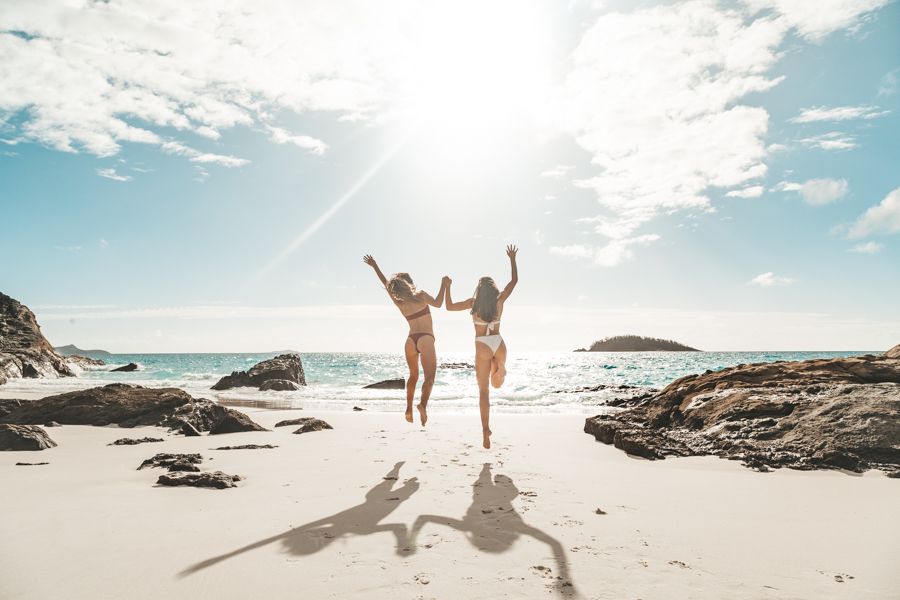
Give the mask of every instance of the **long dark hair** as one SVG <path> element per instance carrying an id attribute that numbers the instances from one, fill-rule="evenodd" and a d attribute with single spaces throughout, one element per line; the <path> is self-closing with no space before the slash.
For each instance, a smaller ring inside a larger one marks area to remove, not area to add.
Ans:
<path id="1" fill-rule="evenodd" d="M 475 291 L 473 305 L 471 314 L 486 322 L 490 322 L 495 320 L 497 313 L 497 302 L 500 294 L 499 290 L 492 277 L 481 277 Z"/>
<path id="2" fill-rule="evenodd" d="M 392 275 L 387 284 L 387 288 L 391 296 L 398 302 L 408 302 L 413 300 L 416 292 L 415 286 L 411 277 L 408 273 L 402 272 Z"/>

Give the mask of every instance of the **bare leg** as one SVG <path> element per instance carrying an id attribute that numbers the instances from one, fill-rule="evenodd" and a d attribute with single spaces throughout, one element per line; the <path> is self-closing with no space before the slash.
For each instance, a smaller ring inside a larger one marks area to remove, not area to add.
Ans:
<path id="1" fill-rule="evenodd" d="M 505 381 L 506 371 L 507 348 L 504 340 L 500 345 L 492 360 L 491 379 L 491 385 L 495 388 L 500 388 Z"/>
<path id="2" fill-rule="evenodd" d="M 417 406 L 420 416 L 422 426 L 425 426 L 427 419 L 427 405 L 434 383 L 436 371 L 436 352 L 433 338 L 428 336 L 424 336 L 419 339 L 418 347 L 420 354 L 420 359 L 424 373 L 424 377 L 420 402 Z"/>
<path id="3" fill-rule="evenodd" d="M 491 444 L 490 438 L 491 434 L 489 423 L 490 410 L 489 389 L 489 381 L 492 362 L 492 355 L 490 349 L 484 344 L 480 342 L 475 342 L 476 350 L 475 363 L 476 377 L 479 389 L 479 404 L 483 435 L 483 447 L 490 450 Z"/>
<path id="4" fill-rule="evenodd" d="M 408 422 L 413 423 L 413 402 L 419 374 L 419 354 L 411 338 L 407 338 L 404 350 L 409 370 L 409 374 L 406 385 L 406 392 L 407 392 L 405 417 Z"/>

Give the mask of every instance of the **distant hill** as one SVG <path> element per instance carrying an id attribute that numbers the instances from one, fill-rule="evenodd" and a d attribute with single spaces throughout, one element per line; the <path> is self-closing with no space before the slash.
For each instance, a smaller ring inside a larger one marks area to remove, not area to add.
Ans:
<path id="1" fill-rule="evenodd" d="M 576 350 L 576 352 L 630 352 L 653 351 L 699 351 L 699 350 L 679 343 L 675 341 L 631 335 L 624 335 L 610 337 L 593 343 L 589 348 Z"/>
<path id="2" fill-rule="evenodd" d="M 64 356 L 78 355 L 90 358 L 108 357 L 112 354 L 107 351 L 98 349 L 90 350 L 84 350 L 70 344 L 63 346 L 54 348 L 58 353 Z"/>

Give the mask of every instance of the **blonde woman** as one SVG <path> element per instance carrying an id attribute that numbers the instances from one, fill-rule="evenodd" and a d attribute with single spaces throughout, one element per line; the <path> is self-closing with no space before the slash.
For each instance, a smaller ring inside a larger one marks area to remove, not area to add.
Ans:
<path id="1" fill-rule="evenodd" d="M 417 290 L 410 275 L 402 272 L 394 274 L 387 280 L 372 255 L 365 255 L 363 261 L 372 268 L 387 291 L 390 298 L 409 323 L 409 332 L 404 345 L 404 351 L 409 370 L 409 376 L 406 383 L 407 401 L 405 417 L 408 422 L 413 423 L 413 403 L 416 387 L 419 377 L 419 365 L 420 361 L 424 376 L 420 402 L 416 407 L 420 415 L 421 425 L 425 425 L 427 421 L 427 404 L 434 382 L 436 370 L 436 352 L 432 318 L 430 312 L 430 306 L 438 308 L 443 304 L 445 292 L 449 279 L 444 277 L 436 299 L 423 290 Z"/>
<path id="2" fill-rule="evenodd" d="M 475 330 L 475 368 L 479 391 L 479 404 L 483 433 L 483 446 L 487 449 L 491 448 L 489 420 L 490 413 L 489 384 L 496 388 L 501 387 L 505 379 L 507 351 L 506 345 L 500 333 L 500 320 L 505 304 L 518 282 L 516 258 L 517 248 L 513 245 L 509 245 L 506 250 L 511 266 L 511 279 L 501 292 L 491 276 L 480 278 L 473 297 L 463 301 L 454 303 L 451 297 L 451 281 L 447 277 L 446 296 L 446 308 L 450 311 L 470 310 Z"/>

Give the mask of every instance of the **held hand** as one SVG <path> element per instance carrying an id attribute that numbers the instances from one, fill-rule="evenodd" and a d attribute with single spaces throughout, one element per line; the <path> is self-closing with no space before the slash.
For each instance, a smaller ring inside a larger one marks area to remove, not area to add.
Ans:
<path id="1" fill-rule="evenodd" d="M 507 256 L 512 260 L 515 260 L 518 249 L 515 245 L 511 244 L 507 246 L 506 251 Z"/>
<path id="2" fill-rule="evenodd" d="M 363 262 L 373 268 L 377 267 L 377 264 L 375 260 L 372 256 L 367 254 L 363 258 Z"/>
<path id="3" fill-rule="evenodd" d="M 452 279 L 448 276 L 444 276 L 442 279 L 442 285 L 448 286 L 452 284 Z"/>

